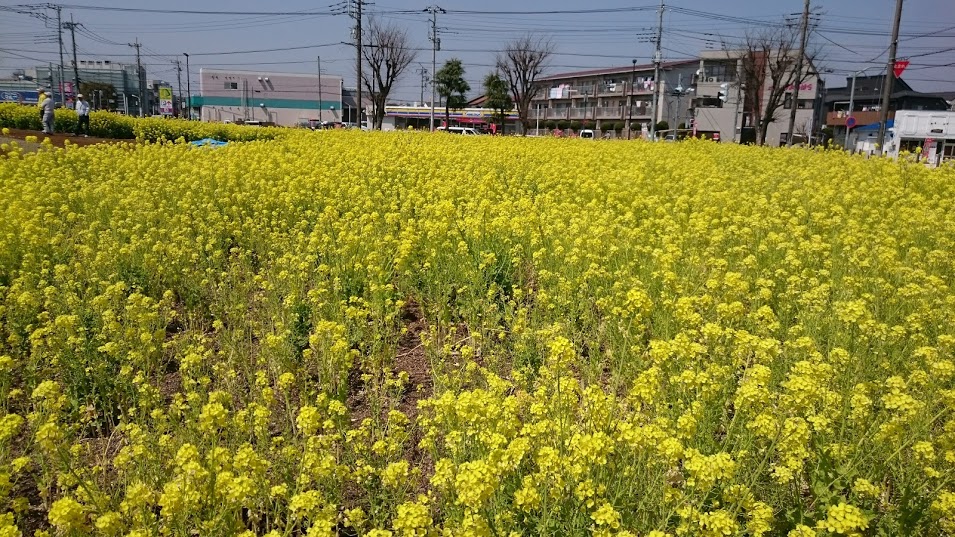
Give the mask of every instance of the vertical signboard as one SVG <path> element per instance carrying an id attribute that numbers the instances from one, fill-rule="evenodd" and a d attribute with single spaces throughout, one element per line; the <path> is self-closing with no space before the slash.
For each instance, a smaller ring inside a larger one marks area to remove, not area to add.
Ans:
<path id="1" fill-rule="evenodd" d="M 159 86 L 159 110 L 161 115 L 166 115 L 170 116 L 174 114 L 173 101 L 173 93 L 171 87 L 163 86 Z"/>

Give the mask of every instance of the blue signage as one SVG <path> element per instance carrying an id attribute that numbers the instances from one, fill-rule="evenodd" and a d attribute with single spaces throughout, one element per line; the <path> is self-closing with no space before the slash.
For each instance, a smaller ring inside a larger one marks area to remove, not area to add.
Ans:
<path id="1" fill-rule="evenodd" d="M 36 104 L 38 100 L 38 91 L 12 91 L 0 90 L 0 102 L 14 102 L 24 104 Z"/>

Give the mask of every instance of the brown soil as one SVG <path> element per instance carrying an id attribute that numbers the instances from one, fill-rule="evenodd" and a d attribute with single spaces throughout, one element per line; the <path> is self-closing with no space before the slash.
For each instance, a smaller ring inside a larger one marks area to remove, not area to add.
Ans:
<path id="1" fill-rule="evenodd" d="M 434 462 L 429 453 L 420 449 L 419 444 L 422 438 L 422 431 L 417 425 L 416 420 L 418 413 L 418 401 L 433 396 L 434 386 L 432 373 L 429 361 L 420 337 L 428 328 L 420 305 L 412 299 L 405 307 L 402 313 L 402 320 L 407 330 L 399 339 L 394 368 L 397 373 L 404 372 L 408 374 L 409 381 L 398 407 L 411 421 L 412 425 L 410 437 L 405 447 L 404 458 L 420 471 L 420 478 L 417 483 L 417 492 L 424 493 L 434 473 Z"/>
<path id="2" fill-rule="evenodd" d="M 401 319 L 406 331 L 399 338 L 392 368 L 394 373 L 406 372 L 410 376 L 397 408 L 413 422 L 417 414 L 417 402 L 433 394 L 433 381 L 429 363 L 419 336 L 427 329 L 427 322 L 424 318 L 419 304 L 412 298 L 403 309 Z M 363 372 L 358 366 L 349 372 L 348 387 L 348 395 L 346 401 L 353 423 L 359 423 L 372 414 L 364 383 L 361 379 Z"/>
<path id="3" fill-rule="evenodd" d="M 434 462 L 428 454 L 417 447 L 423 434 L 416 424 L 418 412 L 418 402 L 433 395 L 434 384 L 430 365 L 424 347 L 421 342 L 421 335 L 428 329 L 428 324 L 418 303 L 414 299 L 408 301 L 402 312 L 401 319 L 405 331 L 399 338 L 392 368 L 393 374 L 407 373 L 409 378 L 405 388 L 397 403 L 397 409 L 407 416 L 411 422 L 410 436 L 406 443 L 403 458 L 409 461 L 413 467 L 419 470 L 421 476 L 416 485 L 416 491 L 424 493 L 434 471 Z M 361 379 L 362 371 L 357 367 L 349 374 L 349 392 L 346 402 L 353 423 L 357 424 L 372 416 L 372 409 L 367 397 L 366 388 Z M 356 498 L 361 495 L 360 490 L 346 492 L 346 496 L 352 496 Z"/>
<path id="4" fill-rule="evenodd" d="M 23 497 L 27 498 L 29 505 L 28 509 L 20 515 L 18 523 L 23 535 L 34 535 L 35 532 L 47 529 L 49 525 L 47 520 L 48 508 L 44 506 L 44 502 L 37 487 L 37 481 L 39 477 L 38 472 L 32 471 L 22 476 L 19 479 L 11 497 Z"/>
<path id="5" fill-rule="evenodd" d="M 404 308 L 402 314 L 402 320 L 407 330 L 399 339 L 394 368 L 396 373 L 405 372 L 409 375 L 409 382 L 399 406 L 399 410 L 405 414 L 413 421 L 418 413 L 417 402 L 433 395 L 433 379 L 429 362 L 421 341 L 421 334 L 427 330 L 427 323 L 424 318 L 419 304 L 412 300 Z"/>
<path id="6" fill-rule="evenodd" d="M 57 147 L 63 147 L 68 139 L 72 145 L 81 146 L 87 146 L 104 143 L 131 142 L 133 140 L 123 140 L 104 138 L 78 136 L 67 133 L 55 133 L 52 135 L 46 135 L 39 131 L 16 129 L 9 129 L 9 132 L 2 137 L 4 141 L 14 140 L 22 146 L 24 141 L 27 136 L 36 136 L 38 146 L 45 138 L 49 138 L 52 144 Z M 31 149 L 34 149 L 31 143 Z"/>

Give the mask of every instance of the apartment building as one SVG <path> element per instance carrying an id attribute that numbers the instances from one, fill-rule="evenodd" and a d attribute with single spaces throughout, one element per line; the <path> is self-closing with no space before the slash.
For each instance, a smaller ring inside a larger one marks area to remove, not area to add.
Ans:
<path id="1" fill-rule="evenodd" d="M 756 106 L 747 99 L 747 94 L 754 95 L 744 89 L 745 81 L 742 75 L 744 50 L 707 50 L 700 53 L 699 64 L 694 74 L 695 95 L 692 103 L 696 130 L 715 133 L 719 140 L 746 143 L 755 141 L 754 127 L 757 120 L 753 112 Z M 825 90 L 824 82 L 810 61 L 806 61 L 805 66 L 809 73 L 800 84 L 798 97 L 794 136 L 797 141 L 807 141 L 822 128 L 822 100 Z M 791 85 L 785 89 L 781 107 L 775 111 L 774 118 L 766 127 L 766 144 L 772 146 L 785 145 L 793 101 L 794 89 Z M 759 90 L 760 100 L 765 104 L 771 89 L 768 75 L 763 85 Z"/>
<path id="2" fill-rule="evenodd" d="M 697 59 L 661 63 L 659 85 L 654 78 L 654 66 L 650 64 L 624 66 L 556 74 L 539 79 L 539 90 L 532 101 L 529 116 L 533 130 L 545 131 L 556 128 L 577 130 L 583 128 L 596 130 L 603 135 L 626 137 L 628 132 L 639 134 L 642 129 L 648 129 L 651 121 L 666 121 L 672 128 L 689 120 L 689 96 L 681 84 L 689 84 L 698 63 Z M 659 92 L 660 102 L 654 118 L 652 105 L 654 92 Z"/>

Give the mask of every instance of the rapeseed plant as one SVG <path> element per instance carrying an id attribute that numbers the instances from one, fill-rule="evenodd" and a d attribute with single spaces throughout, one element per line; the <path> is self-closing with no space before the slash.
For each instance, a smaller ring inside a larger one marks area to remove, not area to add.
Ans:
<path id="1" fill-rule="evenodd" d="M 129 136 L 162 142 L 10 153 L 0 163 L 0 535 L 361 535 L 365 536 L 500 535 L 941 535 L 955 533 L 955 260 L 955 169 L 855 157 L 827 150 L 773 150 L 694 141 L 673 145 L 492 138 L 454 139 L 418 133 L 264 132 L 261 141 L 237 128 L 222 133 L 242 142 L 209 151 L 171 140 L 205 135 L 209 126 L 131 122 Z"/>

